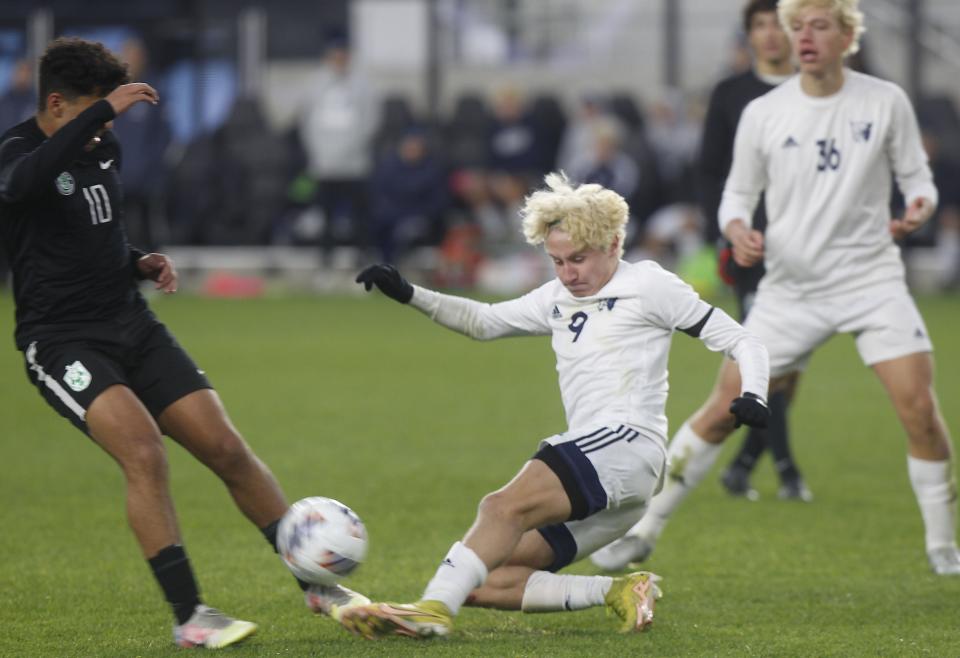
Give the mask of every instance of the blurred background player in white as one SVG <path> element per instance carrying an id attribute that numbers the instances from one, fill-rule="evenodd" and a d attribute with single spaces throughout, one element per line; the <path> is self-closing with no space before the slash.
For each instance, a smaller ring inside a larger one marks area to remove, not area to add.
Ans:
<path id="1" fill-rule="evenodd" d="M 931 215 L 938 198 L 910 102 L 898 86 L 843 68 L 844 57 L 856 51 L 863 26 L 856 0 L 782 0 L 777 8 L 802 73 L 747 106 L 738 128 L 733 162 L 719 213 L 722 232 L 732 242 L 736 261 L 746 267 L 766 258 L 767 271 L 745 326 L 762 340 L 771 354 L 771 390 L 778 390 L 786 378 L 804 368 L 812 352 L 835 333 L 852 333 L 862 360 L 875 371 L 891 400 L 908 437 L 908 474 L 924 520 L 926 549 L 932 571 L 940 575 L 960 575 L 960 561 L 955 534 L 956 496 L 951 443 L 933 388 L 932 346 L 922 319 L 905 284 L 904 267 L 895 240 L 920 227 Z M 678 431 L 670 446 L 670 459 L 685 466 L 652 503 L 648 515 L 624 537 L 602 551 L 600 560 L 611 569 L 648 556 L 674 510 L 710 469 L 733 426 L 724 409 L 740 388 L 736 367 L 725 361 L 711 397 Z M 748 224 L 761 191 L 765 190 L 768 222 L 765 236 Z M 902 219 L 890 219 L 891 172 L 908 204 Z"/>
<path id="2" fill-rule="evenodd" d="M 737 125 L 744 108 L 752 100 L 770 91 L 796 73 L 790 51 L 790 42 L 777 17 L 777 0 L 750 0 L 743 9 L 743 27 L 754 60 L 750 69 L 722 80 L 712 92 L 704 126 L 699 162 L 699 197 L 706 224 L 706 238 L 708 243 L 721 245 L 719 264 L 721 278 L 731 286 L 737 298 L 741 323 L 745 320 L 765 271 L 762 261 L 748 267 L 739 266 L 732 257 L 732 247 L 720 234 L 716 220 L 725 181 L 730 169 Z M 809 501 L 813 497 L 802 478 L 789 446 L 786 411 L 795 387 L 795 379 L 791 379 L 783 391 L 772 392 L 768 399 L 772 419 L 767 428 L 750 428 L 739 451 L 721 477 L 721 482 L 729 493 L 755 501 L 759 494 L 750 484 L 750 476 L 759 458 L 769 447 L 780 482 L 779 497 L 783 499 Z M 764 232 L 767 221 L 762 199 L 753 215 L 753 229 Z"/>
<path id="3" fill-rule="evenodd" d="M 622 534 L 643 514 L 646 505 L 661 485 L 665 468 L 667 365 L 671 336 L 678 329 L 701 339 L 711 351 L 722 351 L 739 362 L 744 389 L 726 412 L 737 422 L 764 425 L 769 415 L 761 394 L 768 387 L 768 356 L 762 344 L 726 314 L 702 301 L 691 287 L 650 260 L 631 264 L 621 259 L 629 206 L 620 195 L 593 183 L 573 187 L 563 175 L 547 175 L 547 187 L 529 196 L 521 213 L 525 238 L 532 245 L 543 243 L 555 266 L 556 278 L 520 298 L 492 305 L 412 286 L 390 265 L 373 265 L 362 272 L 356 280 L 422 312 L 437 323 L 478 340 L 525 335 L 551 335 L 568 430 L 540 441 L 539 449 L 508 484 L 482 499 L 474 525 L 449 551 L 418 603 L 358 606 L 334 615 L 350 630 L 369 636 L 393 633 L 414 636 L 446 635 L 463 604 L 531 612 L 574 610 L 605 604 L 623 620 L 622 630 L 644 629 L 652 620 L 656 577 L 644 571 L 619 578 L 553 574 Z"/>

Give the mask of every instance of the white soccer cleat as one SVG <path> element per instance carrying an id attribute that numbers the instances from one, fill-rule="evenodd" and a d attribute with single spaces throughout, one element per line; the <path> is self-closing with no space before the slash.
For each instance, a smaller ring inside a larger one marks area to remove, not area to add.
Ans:
<path id="1" fill-rule="evenodd" d="M 174 626 L 174 641 L 178 646 L 191 648 L 196 647 L 215 649 L 226 647 L 242 640 L 255 633 L 257 629 L 257 625 L 251 622 L 234 619 L 215 609 L 201 604 L 196 607 L 192 616 L 183 624 Z"/>
<path id="2" fill-rule="evenodd" d="M 364 595 L 337 584 L 330 586 L 312 585 L 304 592 L 305 602 L 308 608 L 316 614 L 322 614 L 332 617 L 339 622 L 340 611 L 351 607 L 371 604 L 370 599 Z"/>
<path id="3" fill-rule="evenodd" d="M 592 563 L 599 568 L 606 571 L 618 571 L 624 569 L 632 562 L 642 562 L 647 559 L 654 550 L 655 542 L 640 535 L 628 534 L 591 554 L 590 558 Z"/>
<path id="4" fill-rule="evenodd" d="M 749 481 L 750 475 L 749 471 L 741 467 L 731 466 L 721 475 L 721 483 L 724 488 L 731 496 L 740 497 L 752 502 L 759 500 L 759 492 L 751 486 Z"/>
<path id="5" fill-rule="evenodd" d="M 947 546 L 929 550 L 927 554 L 931 569 L 937 575 L 960 575 L 960 550 L 955 546 Z"/>
<path id="6" fill-rule="evenodd" d="M 796 479 L 783 483 L 778 490 L 778 498 L 782 500 L 806 502 L 808 503 L 813 501 L 813 494 L 800 477 Z"/>

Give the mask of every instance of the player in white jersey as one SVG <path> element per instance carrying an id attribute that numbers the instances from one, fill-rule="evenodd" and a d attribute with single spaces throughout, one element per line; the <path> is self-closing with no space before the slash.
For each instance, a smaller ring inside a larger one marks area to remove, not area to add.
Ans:
<path id="1" fill-rule="evenodd" d="M 931 346 L 924 323 L 907 289 L 896 239 L 918 228 L 931 216 L 937 197 L 912 108 L 904 93 L 895 85 L 843 68 L 843 56 L 855 52 L 863 21 L 855 0 L 781 0 L 777 9 L 800 67 L 801 74 L 752 102 L 745 110 L 737 131 L 733 164 L 718 215 L 722 230 L 734 246 L 734 257 L 745 266 L 766 258 L 766 273 L 745 326 L 762 339 L 770 352 L 772 392 L 803 369 L 813 351 L 835 333 L 853 333 L 862 360 L 874 370 L 888 393 L 908 437 L 908 473 L 925 525 L 925 544 L 931 568 L 939 575 L 960 575 L 960 561 L 955 534 L 956 490 L 951 459 L 951 442 L 933 390 Z M 725 362 L 711 397 L 681 428 L 670 445 L 670 458 L 685 456 L 682 480 L 669 482 L 651 504 L 649 514 L 622 539 L 594 554 L 594 562 L 613 569 L 646 558 L 676 507 L 709 470 L 733 424 L 725 417 L 724 406 L 740 390 L 736 368 Z M 908 204 L 903 219 L 891 219 L 888 206 L 891 171 Z M 768 224 L 765 237 L 748 227 L 753 207 L 765 189 Z"/>
<path id="2" fill-rule="evenodd" d="M 522 212 L 527 242 L 543 245 L 555 264 L 556 278 L 522 297 L 491 305 L 410 285 L 391 265 L 369 266 L 357 278 L 368 290 L 375 286 L 395 300 L 409 304 L 443 326 L 478 340 L 525 335 L 552 336 L 568 431 L 541 440 L 538 450 L 507 485 L 483 498 L 473 527 L 449 551 L 417 604 L 379 603 L 336 611 L 333 616 L 349 629 L 369 637 L 391 633 L 416 636 L 446 635 L 463 604 L 531 612 L 574 610 L 605 604 L 623 619 L 622 630 L 643 630 L 652 621 L 653 603 L 659 592 L 654 574 L 642 572 L 622 577 L 559 575 L 553 573 L 621 535 L 639 519 L 662 481 L 665 469 L 667 361 L 672 334 L 678 329 L 701 339 L 707 347 L 737 360 L 743 385 L 728 411 L 734 421 L 763 426 L 769 414 L 761 394 L 768 387 L 768 356 L 762 344 L 726 314 L 702 301 L 690 286 L 650 261 L 631 264 L 620 260 L 629 208 L 621 196 L 598 185 L 571 186 L 563 175 L 551 174 L 546 179 L 548 187 L 529 196 Z"/>

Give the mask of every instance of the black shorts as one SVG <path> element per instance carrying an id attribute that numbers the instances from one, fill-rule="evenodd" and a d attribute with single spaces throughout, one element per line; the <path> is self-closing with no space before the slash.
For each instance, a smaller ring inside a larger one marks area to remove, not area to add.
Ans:
<path id="1" fill-rule="evenodd" d="M 171 404 L 191 392 L 212 387 L 207 378 L 164 326 L 149 311 L 131 318 L 93 325 L 76 325 L 32 336 L 24 351 L 27 374 L 47 402 L 59 413 L 84 432 L 88 432 L 85 416 L 92 402 L 108 387 L 119 384 L 131 388 L 155 419 Z"/>

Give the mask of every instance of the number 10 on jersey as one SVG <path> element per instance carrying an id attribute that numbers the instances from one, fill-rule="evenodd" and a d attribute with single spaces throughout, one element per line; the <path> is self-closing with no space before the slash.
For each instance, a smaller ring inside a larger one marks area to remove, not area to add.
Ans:
<path id="1" fill-rule="evenodd" d="M 108 194 L 103 184 L 97 184 L 89 187 L 82 188 L 82 193 L 88 204 L 92 223 L 93 225 L 109 223 L 112 219 L 112 211 Z"/>

